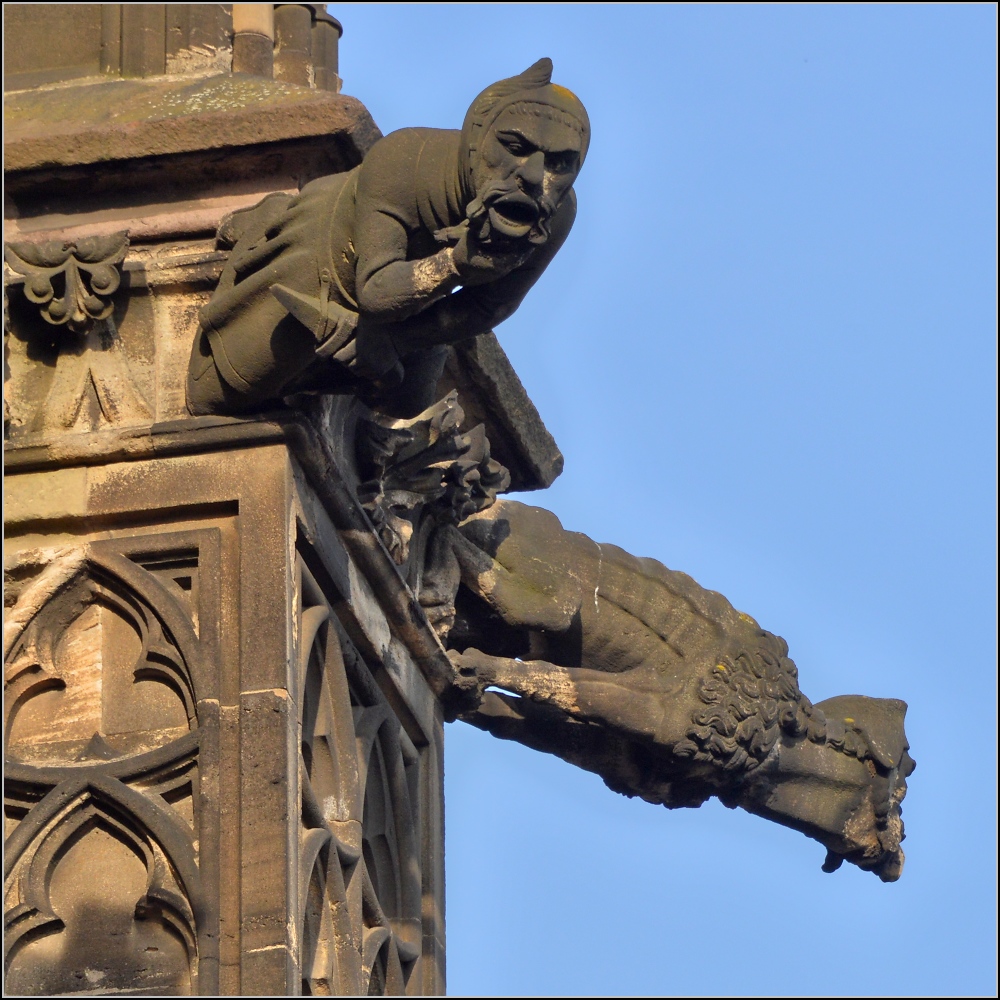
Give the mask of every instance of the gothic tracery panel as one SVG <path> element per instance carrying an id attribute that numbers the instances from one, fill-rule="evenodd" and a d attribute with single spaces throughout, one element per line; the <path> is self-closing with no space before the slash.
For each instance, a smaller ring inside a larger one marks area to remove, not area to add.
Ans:
<path id="1" fill-rule="evenodd" d="M 184 581 L 191 592 L 198 574 L 198 549 L 188 533 L 23 552 L 9 568 L 4 636 L 6 713 L 5 983 L 8 991 L 25 995 L 109 992 L 137 988 L 159 994 L 186 994 L 213 989 L 212 976 L 200 976 L 202 959 L 212 952 L 212 913 L 202 875 L 202 811 L 199 754 L 214 735 L 200 717 L 200 701 L 213 694 L 212 661 L 195 635 L 196 604 L 182 599 Z"/>
<path id="2" fill-rule="evenodd" d="M 419 839 L 419 776 L 422 754 L 407 734 L 333 610 L 333 604 L 300 558 L 297 565 L 299 605 L 299 661 L 298 700 L 301 731 L 300 934 L 304 993 L 316 995 L 336 993 L 378 995 L 419 994 L 422 929 Z"/>

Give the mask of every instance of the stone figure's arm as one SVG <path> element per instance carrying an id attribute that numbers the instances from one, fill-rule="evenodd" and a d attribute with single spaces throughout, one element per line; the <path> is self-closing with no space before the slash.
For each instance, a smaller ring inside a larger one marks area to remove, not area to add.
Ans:
<path id="1" fill-rule="evenodd" d="M 479 244 L 467 228 L 454 246 L 443 246 L 434 254 L 408 260 L 414 238 L 425 245 L 435 234 L 420 231 L 423 225 L 417 205 L 418 193 L 414 187 L 414 177 L 427 140 L 418 130 L 403 130 L 386 138 L 372 149 L 359 171 L 354 216 L 355 288 L 359 309 L 369 323 L 400 324 L 427 311 L 459 287 L 497 286 L 490 295 L 462 295 L 424 324 L 428 331 L 419 347 L 454 340 L 453 330 L 467 337 L 484 331 L 513 311 L 566 237 L 575 210 L 572 195 L 554 216 L 550 241 L 537 249 L 528 244 Z M 497 304 L 512 303 L 509 311 L 499 316 Z M 483 329 L 464 332 L 470 323 Z"/>
<path id="2" fill-rule="evenodd" d="M 437 254 L 417 260 L 407 260 L 411 232 L 420 224 L 413 187 L 416 169 L 425 141 L 416 130 L 403 130 L 384 139 L 372 148 L 359 171 L 355 208 L 354 249 L 357 256 L 356 273 L 356 296 L 360 310 L 368 320 L 378 323 L 399 323 L 424 310 L 448 294 L 461 283 L 451 247 L 443 247 Z"/>
<path id="3" fill-rule="evenodd" d="M 468 287 L 442 297 L 431 306 L 403 321 L 396 323 L 388 330 L 398 353 L 402 356 L 413 350 L 455 342 L 488 332 L 513 314 L 530 289 L 539 278 L 567 237 L 575 219 L 576 209 L 575 195 L 571 190 L 553 217 L 550 238 L 545 244 L 536 248 L 522 265 L 496 280 Z"/>

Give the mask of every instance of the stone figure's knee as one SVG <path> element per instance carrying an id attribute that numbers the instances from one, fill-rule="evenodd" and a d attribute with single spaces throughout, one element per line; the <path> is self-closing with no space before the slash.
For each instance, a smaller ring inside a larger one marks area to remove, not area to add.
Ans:
<path id="1" fill-rule="evenodd" d="M 189 411 L 194 415 L 201 415 L 216 412 L 226 401 L 224 383 L 214 362 L 207 334 L 201 330 L 193 350 L 188 372 L 187 389 L 187 403 Z"/>

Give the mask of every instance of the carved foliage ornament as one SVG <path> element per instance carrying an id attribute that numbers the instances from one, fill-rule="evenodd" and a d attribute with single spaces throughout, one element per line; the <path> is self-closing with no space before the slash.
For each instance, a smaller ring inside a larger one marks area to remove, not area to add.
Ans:
<path id="1" fill-rule="evenodd" d="M 24 293 L 28 300 L 38 305 L 42 316 L 47 323 L 58 326 L 65 325 L 75 331 L 86 330 L 94 321 L 106 319 L 113 311 L 111 297 L 118 288 L 121 280 L 120 266 L 128 246 L 128 237 L 126 231 L 106 236 L 96 236 L 73 241 L 55 240 L 39 244 L 23 241 L 9 243 L 5 247 L 5 260 L 11 269 L 24 277 Z"/>
<path id="2" fill-rule="evenodd" d="M 359 500 L 397 565 L 407 562 L 416 513 L 424 507 L 440 522 L 456 523 L 491 506 L 499 493 L 509 487 L 510 479 L 507 469 L 491 457 L 483 424 L 465 433 L 460 429 L 465 415 L 454 391 L 412 419 L 394 419 L 374 414 L 359 427 L 358 444 L 360 467 L 371 476 L 358 489 Z"/>

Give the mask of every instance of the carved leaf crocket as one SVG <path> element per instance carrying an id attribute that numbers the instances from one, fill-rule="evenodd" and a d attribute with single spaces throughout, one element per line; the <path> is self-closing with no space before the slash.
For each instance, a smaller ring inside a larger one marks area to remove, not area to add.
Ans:
<path id="1" fill-rule="evenodd" d="M 501 501 L 457 527 L 442 527 L 430 547 L 422 600 L 431 622 L 448 625 L 458 687 L 465 687 L 469 707 L 461 718 L 493 734 L 553 754 L 602 776 L 611 789 L 669 807 L 697 806 L 711 796 L 806 833 L 829 849 L 824 870 L 835 870 L 845 859 L 889 882 L 898 878 L 903 867 L 901 804 L 913 766 L 903 728 L 904 702 L 847 695 L 814 705 L 802 694 L 785 642 L 686 575 L 564 529 L 552 513 L 518 503 Z"/>

